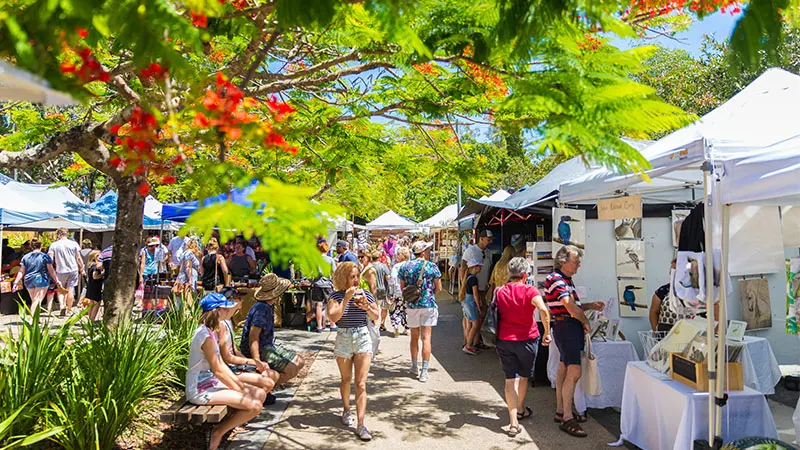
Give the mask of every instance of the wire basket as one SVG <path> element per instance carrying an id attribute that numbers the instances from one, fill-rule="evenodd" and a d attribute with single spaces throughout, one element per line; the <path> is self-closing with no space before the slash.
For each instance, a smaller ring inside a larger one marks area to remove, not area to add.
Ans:
<path id="1" fill-rule="evenodd" d="M 652 348 L 659 342 L 666 337 L 669 332 L 667 331 L 639 331 L 638 333 L 644 352 L 644 356 L 646 359 L 648 355 L 650 355 Z"/>

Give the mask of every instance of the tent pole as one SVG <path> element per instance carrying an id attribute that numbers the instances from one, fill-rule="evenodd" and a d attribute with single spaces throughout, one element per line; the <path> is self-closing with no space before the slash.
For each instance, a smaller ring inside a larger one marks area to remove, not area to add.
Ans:
<path id="1" fill-rule="evenodd" d="M 713 302 L 714 293 L 713 272 L 712 219 L 712 209 L 709 201 L 712 166 L 707 160 L 703 165 L 704 179 L 704 226 L 705 274 L 705 297 L 707 325 L 706 334 L 708 354 L 707 358 L 708 378 L 708 441 L 709 447 L 714 445 L 715 404 L 714 397 L 716 382 L 716 371 L 712 364 L 715 360 Z"/>
<path id="2" fill-rule="evenodd" d="M 0 223 L 0 265 L 2 265 L 3 255 L 3 249 L 1 243 L 2 243 L 3 235 L 3 231 L 4 227 L 2 223 Z"/>
<path id="3" fill-rule="evenodd" d="M 83 274 L 79 274 L 78 279 L 78 298 L 81 295 L 82 291 Z M 79 232 L 79 245 L 82 246 L 83 240 L 83 228 L 81 228 Z M 88 269 L 84 266 L 84 270 L 88 273 Z M 80 302 L 80 297 L 77 302 Z"/>
<path id="4" fill-rule="evenodd" d="M 720 346 L 717 361 L 717 372 L 719 381 L 717 385 L 716 397 L 722 399 L 724 394 L 726 385 L 727 339 L 727 274 L 728 269 L 730 204 L 724 204 L 722 208 L 722 256 L 719 287 L 720 291 L 719 311 L 718 324 Z M 722 436 L 722 406 L 718 406 L 716 411 L 715 436 Z"/>

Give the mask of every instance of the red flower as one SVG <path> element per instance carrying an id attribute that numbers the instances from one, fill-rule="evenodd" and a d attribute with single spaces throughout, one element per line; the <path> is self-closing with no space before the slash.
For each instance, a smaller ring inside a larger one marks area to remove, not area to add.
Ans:
<path id="1" fill-rule="evenodd" d="M 270 132 L 265 139 L 265 145 L 270 146 L 276 146 L 285 147 L 289 145 L 285 140 L 283 136 L 273 132 Z"/>
<path id="2" fill-rule="evenodd" d="M 191 12 L 190 15 L 193 27 L 194 26 L 200 28 L 206 28 L 207 26 L 207 16 L 201 13 L 197 13 Z"/>
<path id="3" fill-rule="evenodd" d="M 143 197 L 144 197 L 148 195 L 150 191 L 150 187 L 148 183 L 146 182 L 142 182 L 138 187 L 138 193 Z"/>
<path id="4" fill-rule="evenodd" d="M 270 98 L 267 103 L 268 107 L 275 116 L 276 120 L 282 120 L 285 116 L 296 112 L 296 109 L 287 103 L 278 101 L 277 97 L 273 95 Z"/>
<path id="5" fill-rule="evenodd" d="M 84 39 L 88 37 L 89 33 L 88 30 L 87 30 L 83 28 L 79 28 L 78 27 L 77 32 L 80 38 Z"/>
<path id="6" fill-rule="evenodd" d="M 113 167 L 119 167 L 122 163 L 122 159 L 118 157 L 114 157 L 109 160 L 109 164 Z"/>
<path id="7" fill-rule="evenodd" d="M 201 112 L 197 112 L 194 119 L 193 125 L 204 128 L 210 126 L 210 120 Z"/>
<path id="8" fill-rule="evenodd" d="M 167 176 L 162 177 L 161 182 L 163 184 L 173 184 L 176 182 L 176 178 L 174 176 L 170 175 L 165 175 Z"/>
<path id="9" fill-rule="evenodd" d="M 65 74 L 72 73 L 76 72 L 76 67 L 74 64 L 68 63 L 62 63 L 60 67 L 61 72 Z"/>
<path id="10" fill-rule="evenodd" d="M 118 134 L 121 127 L 120 125 L 115 125 L 110 128 L 109 127 L 109 132 L 116 135 L 117 134 Z"/>

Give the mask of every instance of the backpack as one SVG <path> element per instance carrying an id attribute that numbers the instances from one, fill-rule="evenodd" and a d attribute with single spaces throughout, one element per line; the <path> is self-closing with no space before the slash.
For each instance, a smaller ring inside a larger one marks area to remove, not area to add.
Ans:
<path id="1" fill-rule="evenodd" d="M 423 262 L 420 266 L 420 272 L 418 276 L 417 280 L 415 284 L 410 284 L 405 286 L 402 291 L 402 297 L 405 303 L 414 303 L 418 301 L 421 297 L 422 293 L 422 285 L 424 273 L 425 265 L 427 261 L 423 260 Z"/>
<path id="2" fill-rule="evenodd" d="M 316 302 L 326 302 L 330 297 L 334 291 L 333 283 L 331 278 L 323 276 L 320 276 L 312 282 L 311 293 L 311 301 Z"/>

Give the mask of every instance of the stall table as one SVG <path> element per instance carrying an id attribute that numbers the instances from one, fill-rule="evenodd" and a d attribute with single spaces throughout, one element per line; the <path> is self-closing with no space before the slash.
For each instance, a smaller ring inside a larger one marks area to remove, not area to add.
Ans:
<path id="1" fill-rule="evenodd" d="M 603 341 L 593 340 L 592 349 L 597 356 L 598 366 L 602 387 L 602 393 L 598 396 L 592 396 L 584 393 L 579 382 L 575 389 L 574 401 L 576 410 L 582 413 L 586 411 L 586 407 L 593 408 L 621 407 L 626 364 L 630 361 L 638 361 L 639 357 L 632 343 L 628 341 Z M 560 355 L 557 347 L 554 342 L 549 345 L 549 354 L 547 363 L 548 377 L 551 383 L 551 387 L 555 388 L 555 383 Z"/>
<path id="2" fill-rule="evenodd" d="M 697 391 L 647 366 L 645 362 L 628 362 L 625 374 L 621 416 L 621 432 L 620 441 L 626 440 L 644 449 L 681 450 L 692 449 L 694 439 L 707 439 L 708 423 L 708 393 Z M 770 410 L 764 395 L 746 386 L 743 391 L 730 391 L 728 404 L 722 409 L 722 435 L 724 443 L 750 436 L 778 438 L 777 430 Z"/>
<path id="3" fill-rule="evenodd" d="M 752 336 L 744 336 L 744 349 L 740 357 L 740 361 L 742 366 L 744 385 L 753 389 L 765 395 L 771 395 L 775 393 L 774 387 L 781 380 L 781 371 L 768 340 L 764 338 Z M 742 343 L 728 341 L 728 346 L 738 345 L 742 345 Z"/>

